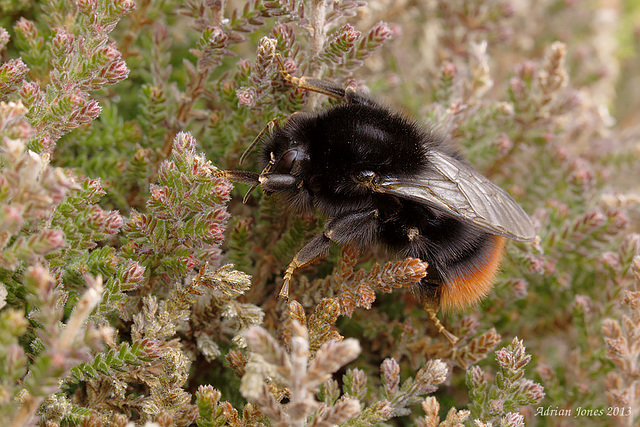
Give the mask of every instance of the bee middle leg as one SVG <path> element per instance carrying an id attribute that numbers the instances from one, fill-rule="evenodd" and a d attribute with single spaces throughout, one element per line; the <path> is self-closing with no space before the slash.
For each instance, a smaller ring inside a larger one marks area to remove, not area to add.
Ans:
<path id="1" fill-rule="evenodd" d="M 375 229 L 377 225 L 378 211 L 375 209 L 365 211 L 360 211 L 347 214 L 333 219 L 326 224 L 323 233 L 315 237 L 300 250 L 294 257 L 287 268 L 284 275 L 284 282 L 279 293 L 280 298 L 288 299 L 290 281 L 295 270 L 300 267 L 307 265 L 325 254 L 330 246 L 331 242 L 341 243 L 342 244 L 352 242 L 364 242 L 371 241 L 375 233 Z"/>
<path id="2" fill-rule="evenodd" d="M 308 243 L 297 253 L 289 264 L 285 272 L 283 285 L 279 293 L 279 297 L 288 300 L 290 281 L 294 273 L 295 269 L 309 264 L 324 255 L 330 246 L 331 241 L 324 233 L 315 237 Z"/>

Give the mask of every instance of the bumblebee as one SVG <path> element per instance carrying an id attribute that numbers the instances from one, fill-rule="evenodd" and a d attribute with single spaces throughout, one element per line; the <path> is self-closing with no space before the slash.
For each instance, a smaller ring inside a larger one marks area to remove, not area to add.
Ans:
<path id="1" fill-rule="evenodd" d="M 261 153 L 262 173 L 239 171 L 218 171 L 220 176 L 262 188 L 266 195 L 277 194 L 280 198 L 284 209 L 298 213 L 316 211 L 327 219 L 323 231 L 304 246 L 294 257 L 285 272 L 280 297 L 287 298 L 293 271 L 324 255 L 332 243 L 353 244 L 362 249 L 379 243 L 400 256 L 418 258 L 428 263 L 427 274 L 414 289 L 419 301 L 440 332 L 453 343 L 458 339 L 443 327 L 436 316 L 439 309 L 458 309 L 476 303 L 489 292 L 502 257 L 505 238 L 520 241 L 533 241 L 536 235 L 531 219 L 508 193 L 475 170 L 449 140 L 376 102 L 364 93 L 323 80 L 293 76 L 282 70 L 284 79 L 295 86 L 339 99 L 341 103 L 320 111 L 294 113 L 281 128 L 273 119 L 241 156 L 241 162 L 261 139 L 265 139 Z"/>

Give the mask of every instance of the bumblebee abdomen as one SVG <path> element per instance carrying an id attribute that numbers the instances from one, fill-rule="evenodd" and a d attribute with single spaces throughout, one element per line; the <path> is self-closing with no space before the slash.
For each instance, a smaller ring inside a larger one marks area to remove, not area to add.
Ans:
<path id="1" fill-rule="evenodd" d="M 493 285 L 495 276 L 499 270 L 503 252 L 505 238 L 487 234 L 483 243 L 476 251 L 466 258 L 453 264 L 444 266 L 443 270 L 444 281 L 440 284 L 439 301 L 440 306 L 443 310 L 460 309 L 475 304 L 489 293 Z"/>
<path id="2" fill-rule="evenodd" d="M 419 258 L 429 263 L 427 275 L 419 285 L 418 294 L 423 306 L 448 310 L 463 308 L 474 304 L 490 292 L 495 276 L 499 269 L 505 239 L 482 230 L 465 221 L 424 206 L 401 200 L 402 206 L 384 214 L 381 224 L 381 239 L 384 244 L 406 256 Z"/>

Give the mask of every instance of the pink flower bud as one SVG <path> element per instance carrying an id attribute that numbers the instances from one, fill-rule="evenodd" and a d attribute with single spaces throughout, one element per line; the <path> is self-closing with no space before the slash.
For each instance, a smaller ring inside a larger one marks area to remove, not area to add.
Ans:
<path id="1" fill-rule="evenodd" d="M 23 213 L 22 208 L 18 204 L 14 205 L 3 205 L 0 211 L 0 220 L 1 218 L 0 230 L 7 233 L 14 234 L 20 231 L 24 222 Z M 6 184 L 6 178 L 0 175 L 0 185 L 3 185 L 3 180 Z"/>
<path id="2" fill-rule="evenodd" d="M 477 389 L 485 386 L 486 380 L 484 372 L 476 365 L 474 365 L 467 369 L 467 378 L 472 389 Z"/>
<path id="3" fill-rule="evenodd" d="M 44 101 L 44 93 L 41 92 L 38 83 L 32 82 L 23 81 L 19 94 L 23 101 L 25 105 L 25 107 L 29 108 Z"/>
<path id="4" fill-rule="evenodd" d="M 167 184 L 171 173 L 177 169 L 175 162 L 168 160 L 164 160 L 160 165 L 158 169 L 158 176 L 157 181 L 161 184 Z M 174 149 L 175 151 L 175 146 Z"/>
<path id="5" fill-rule="evenodd" d="M 188 271 L 198 264 L 199 260 L 192 255 L 189 255 L 189 256 L 182 259 L 182 262 L 186 270 Z"/>
<path id="6" fill-rule="evenodd" d="M 504 410 L 504 402 L 503 400 L 495 399 L 491 399 L 489 402 L 489 413 L 492 414 L 502 414 Z"/>
<path id="7" fill-rule="evenodd" d="M 509 369 L 513 364 L 513 360 L 512 353 L 507 350 L 506 348 L 503 348 L 495 352 L 496 359 L 502 368 L 507 369 Z"/>
<path id="8" fill-rule="evenodd" d="M 61 248 L 65 245 L 65 235 L 62 231 L 51 229 L 40 232 L 30 237 L 28 245 L 31 250 L 37 254 L 41 255 L 45 255 L 58 249 Z"/>
<path id="9" fill-rule="evenodd" d="M 114 62 L 104 69 L 102 71 L 100 75 L 105 79 L 107 84 L 114 84 L 126 79 L 129 74 L 129 70 L 124 60 L 120 60 L 115 62 Z"/>
<path id="10" fill-rule="evenodd" d="M 524 420 L 524 416 L 521 414 L 512 412 L 508 412 L 505 416 L 503 420 L 500 425 L 506 427 L 524 427 L 525 425 Z"/>
<path id="11" fill-rule="evenodd" d="M 284 68 L 287 73 L 291 74 L 295 74 L 296 71 L 298 67 L 296 61 L 291 58 L 285 58 L 283 62 L 284 62 Z"/>
<path id="12" fill-rule="evenodd" d="M 524 395 L 526 400 L 526 404 L 535 404 L 541 401 L 545 397 L 544 389 L 541 385 L 536 383 L 528 379 L 524 379 L 526 380 L 522 380 L 521 387 L 522 392 Z"/>
<path id="13" fill-rule="evenodd" d="M 114 234 L 118 233 L 122 226 L 124 222 L 122 216 L 118 212 L 114 211 L 110 211 L 107 216 L 105 220 L 105 227 L 104 231 L 108 234 Z"/>
<path id="14" fill-rule="evenodd" d="M 100 230 L 104 227 L 104 223 L 106 216 L 105 211 L 101 208 L 97 206 L 91 206 L 84 220 L 84 224 L 91 229 L 95 231 Z"/>
<path id="15" fill-rule="evenodd" d="M 38 32 L 33 22 L 24 18 L 20 18 L 14 27 L 15 31 L 28 41 L 34 41 L 38 36 Z"/>
<path id="16" fill-rule="evenodd" d="M 241 88 L 236 90 L 236 95 L 238 99 L 238 106 L 244 105 L 250 107 L 254 107 L 256 104 L 256 92 L 254 88 L 250 87 L 246 88 Z"/>
<path id="17" fill-rule="evenodd" d="M 537 67 L 535 63 L 531 61 L 525 61 L 518 67 L 517 72 L 519 75 L 521 79 L 526 81 L 530 80 L 535 72 Z"/>
<path id="18" fill-rule="evenodd" d="M 594 304 L 591 298 L 585 295 L 579 295 L 579 294 L 574 297 L 572 307 L 578 309 L 584 313 L 587 314 L 593 311 L 594 307 Z"/>
<path id="19" fill-rule="evenodd" d="M 69 121 L 69 125 L 74 128 L 83 124 L 89 123 L 99 116 L 101 112 L 102 108 L 97 101 L 93 100 L 89 100 L 78 110 L 71 114 Z"/>
<path id="20" fill-rule="evenodd" d="M 182 156 L 187 155 L 191 155 L 191 156 L 195 154 L 196 141 L 194 137 L 190 133 L 186 132 L 181 132 L 176 135 L 173 141 L 173 149 L 174 155 L 178 155 Z"/>
<path id="21" fill-rule="evenodd" d="M 128 260 L 124 271 L 121 277 L 121 282 L 126 286 L 126 290 L 131 290 L 137 287 L 144 280 L 145 268 L 138 263 L 134 261 Z"/>
<path id="22" fill-rule="evenodd" d="M 457 72 L 457 68 L 455 64 L 449 61 L 445 62 L 442 68 L 442 77 L 447 80 L 451 79 L 455 76 Z"/>
<path id="23" fill-rule="evenodd" d="M 494 144 L 498 148 L 498 152 L 502 155 L 506 155 L 512 149 L 513 145 L 513 143 L 509 137 L 505 134 L 500 134 Z"/>
<path id="24" fill-rule="evenodd" d="M 114 42 L 101 48 L 96 52 L 95 57 L 100 60 L 102 64 L 112 63 L 121 59 L 121 54 Z"/>
<path id="25" fill-rule="evenodd" d="M 618 270 L 621 266 L 621 262 L 620 255 L 613 252 L 607 251 L 609 252 L 605 252 L 600 256 L 600 260 L 606 265 L 610 268 L 614 270 Z"/>
<path id="26" fill-rule="evenodd" d="M 530 255 L 526 257 L 528 264 L 528 269 L 530 273 L 541 274 L 545 274 L 545 265 L 544 258 L 540 256 Z"/>
<path id="27" fill-rule="evenodd" d="M 160 341 L 155 339 L 146 338 L 142 340 L 140 348 L 145 355 L 152 358 L 159 358 L 163 354 L 165 350 L 163 345 L 161 345 Z"/>
<path id="28" fill-rule="evenodd" d="M 520 99 L 524 98 L 524 95 L 526 90 L 526 86 L 522 80 L 516 77 L 512 77 L 509 82 L 509 87 L 513 94 L 514 94 L 515 98 Z"/>
<path id="29" fill-rule="evenodd" d="M 460 325 L 460 329 L 463 331 L 465 335 L 469 335 L 474 333 L 478 329 L 479 325 L 478 318 L 474 315 L 467 315 L 461 319 Z"/>
<path id="30" fill-rule="evenodd" d="M 528 285 L 526 281 L 522 279 L 517 279 L 519 280 L 516 280 L 512 287 L 512 291 L 515 298 L 518 299 L 522 299 L 527 297 L 528 293 Z"/>
<path id="31" fill-rule="evenodd" d="M 251 65 L 250 61 L 246 59 L 239 60 L 237 66 L 240 73 L 246 76 L 250 75 L 251 69 Z"/>
<path id="32" fill-rule="evenodd" d="M 400 368 L 398 362 L 393 358 L 388 358 L 383 361 L 381 368 L 382 377 L 384 380 L 384 386 L 385 392 L 389 398 L 397 393 L 399 389 L 400 375 Z"/>
<path id="33" fill-rule="evenodd" d="M 380 21 L 373 26 L 369 33 L 367 37 L 370 39 L 370 43 L 372 42 L 376 45 L 370 47 L 374 47 L 381 44 L 390 39 L 395 38 L 400 36 L 401 27 L 394 25 L 393 27 L 389 26 L 386 22 Z"/>
<path id="34" fill-rule="evenodd" d="M 552 368 L 548 365 L 544 363 L 540 363 L 537 368 L 536 370 L 538 374 L 544 383 L 551 381 L 555 376 L 555 373 Z"/>
<path id="35" fill-rule="evenodd" d="M 591 168 L 590 164 L 583 159 L 577 159 L 572 162 L 571 167 L 573 171 L 571 178 L 573 183 L 584 186 L 592 184 L 595 178 L 594 174 Z"/>
<path id="36" fill-rule="evenodd" d="M 18 59 L 10 59 L 0 66 L 0 90 L 4 93 L 12 92 L 22 81 L 30 69 L 19 57 Z"/>
<path id="37" fill-rule="evenodd" d="M 224 31 L 219 27 L 215 27 L 210 29 L 211 30 L 208 42 L 209 42 L 210 47 L 220 47 L 224 46 L 228 38 Z"/>
<path id="38" fill-rule="evenodd" d="M 132 237 L 137 237 L 139 232 L 146 227 L 146 217 L 142 214 L 132 209 L 129 219 L 124 227 L 124 231 L 131 233 L 135 236 Z"/>
<path id="39" fill-rule="evenodd" d="M 233 187 L 229 181 L 224 178 L 220 177 L 221 178 L 217 178 L 217 184 L 214 189 L 214 195 L 219 199 L 219 203 L 226 203 L 229 199 L 229 195 Z"/>
<path id="40" fill-rule="evenodd" d="M 221 392 L 215 389 L 210 385 L 201 385 L 198 389 L 196 393 L 197 399 L 199 405 L 203 404 L 209 407 L 215 407 L 220 400 L 221 396 Z"/>
<path id="41" fill-rule="evenodd" d="M 95 0 L 76 0 L 76 4 L 78 8 L 79 11 L 83 14 L 87 16 L 93 16 L 97 7 L 97 1 Z"/>
<path id="42" fill-rule="evenodd" d="M 74 37 L 72 34 L 61 28 L 58 28 L 55 35 L 51 41 L 53 55 L 60 58 L 64 58 L 65 56 L 70 54 L 73 50 Z"/>
<path id="43" fill-rule="evenodd" d="M 586 233 L 589 233 L 602 226 L 606 220 L 606 216 L 598 209 L 593 209 L 586 212 L 579 220 L 584 224 Z"/>
<path id="44" fill-rule="evenodd" d="M 0 51 L 1 51 L 5 48 L 8 43 L 10 38 L 8 33 L 6 29 L 0 27 Z"/>
<path id="45" fill-rule="evenodd" d="M 360 31 L 355 30 L 355 28 L 348 24 L 342 27 L 339 38 L 345 43 L 350 44 L 354 43 L 361 35 Z"/>

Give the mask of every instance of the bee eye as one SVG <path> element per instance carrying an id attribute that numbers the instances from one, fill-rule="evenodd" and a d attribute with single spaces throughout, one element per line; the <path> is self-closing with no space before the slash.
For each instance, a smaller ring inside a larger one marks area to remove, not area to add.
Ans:
<path id="1" fill-rule="evenodd" d="M 292 149 L 284 153 L 284 154 L 279 160 L 276 165 L 274 173 L 289 173 L 293 168 L 294 163 L 299 155 L 298 150 Z"/>

